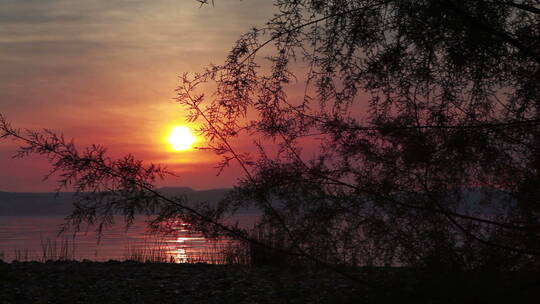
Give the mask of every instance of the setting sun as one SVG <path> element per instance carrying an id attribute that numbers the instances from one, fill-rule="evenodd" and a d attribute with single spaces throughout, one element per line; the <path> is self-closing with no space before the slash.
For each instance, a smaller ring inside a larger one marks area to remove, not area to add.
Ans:
<path id="1" fill-rule="evenodd" d="M 193 144 L 196 140 L 196 138 L 193 134 L 190 128 L 183 126 L 175 126 L 171 131 L 168 138 L 168 141 L 174 151 L 183 151 L 191 149 Z"/>

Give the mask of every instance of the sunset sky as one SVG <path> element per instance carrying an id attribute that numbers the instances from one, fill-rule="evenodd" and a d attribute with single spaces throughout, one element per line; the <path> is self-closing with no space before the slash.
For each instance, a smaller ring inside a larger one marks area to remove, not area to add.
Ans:
<path id="1" fill-rule="evenodd" d="M 232 186 L 239 175 L 237 168 L 232 168 L 216 178 L 216 157 L 209 151 L 172 152 L 167 146 L 163 137 L 175 125 L 184 123 L 184 110 L 174 102 L 178 76 L 185 72 L 197 72 L 210 63 L 221 63 L 237 38 L 252 27 L 262 25 L 275 12 L 270 0 L 217 0 L 214 6 L 202 6 L 194 0 L 93 0 L 83 1 L 61 0 L 0 0 L 0 110 L 15 127 L 35 129 L 49 128 L 72 139 L 80 146 L 96 143 L 108 147 L 112 157 L 130 153 L 145 161 L 164 164 L 181 177 L 163 181 L 160 186 L 189 186 L 200 189 Z M 54 181 L 41 181 L 50 168 L 41 156 L 13 160 L 17 142 L 0 142 L 0 191 L 50 191 L 54 189 Z"/>

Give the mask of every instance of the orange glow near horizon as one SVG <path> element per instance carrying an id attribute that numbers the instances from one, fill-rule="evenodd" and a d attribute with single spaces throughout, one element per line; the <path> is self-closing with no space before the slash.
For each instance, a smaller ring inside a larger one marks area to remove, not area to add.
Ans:
<path id="1" fill-rule="evenodd" d="M 170 145 L 171 149 L 174 151 L 185 151 L 193 149 L 193 144 L 197 141 L 197 137 L 193 134 L 190 128 L 186 126 L 174 126 L 170 132 L 167 141 Z"/>

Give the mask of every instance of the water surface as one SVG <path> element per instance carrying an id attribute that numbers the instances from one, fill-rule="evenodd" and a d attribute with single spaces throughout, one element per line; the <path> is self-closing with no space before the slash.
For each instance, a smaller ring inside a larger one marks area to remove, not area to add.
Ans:
<path id="1" fill-rule="evenodd" d="M 216 263 L 223 262 L 221 252 L 231 245 L 231 241 L 226 239 L 208 240 L 200 233 L 188 230 L 184 224 L 178 224 L 176 231 L 173 235 L 163 236 L 148 235 L 145 218 L 138 218 L 127 230 L 121 217 L 116 218 L 115 224 L 104 232 L 98 243 L 94 228 L 79 232 L 74 238 L 72 232 L 58 236 L 60 226 L 64 221 L 64 216 L 0 216 L 0 258 L 6 261 L 19 260 L 35 260 L 39 261 L 64 257 L 79 260 L 87 259 L 97 261 L 155 258 L 164 259 L 170 262 L 199 262 Z M 251 225 L 256 218 L 251 215 L 238 215 L 234 219 L 245 225 Z"/>

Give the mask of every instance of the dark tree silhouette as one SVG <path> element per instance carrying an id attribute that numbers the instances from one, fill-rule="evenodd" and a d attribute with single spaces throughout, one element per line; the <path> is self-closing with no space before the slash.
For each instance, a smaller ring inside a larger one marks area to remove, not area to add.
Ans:
<path id="1" fill-rule="evenodd" d="M 421 265 L 436 263 L 464 269 L 483 267 L 510 268 L 537 265 L 540 252 L 540 69 L 540 1 L 346 1 L 275 1 L 279 11 L 261 28 L 252 29 L 239 39 L 223 65 L 209 67 L 204 73 L 184 76 L 178 90 L 178 102 L 192 112 L 190 119 L 204 122 L 202 133 L 213 142 L 212 149 L 223 157 L 222 169 L 235 160 L 242 166 L 245 176 L 228 200 L 229 209 L 252 203 L 264 211 L 264 222 L 286 237 L 291 251 L 301 251 L 332 264 L 382 265 L 386 264 Z M 255 155 L 238 150 L 230 144 L 235 137 L 251 137 L 259 152 Z M 206 83 L 215 83 L 216 88 L 209 99 L 203 93 Z"/>
<path id="2" fill-rule="evenodd" d="M 129 223 L 137 212 L 158 214 L 154 226 L 169 219 L 181 219 L 210 234 L 223 232 L 242 240 L 323 265 L 403 265 L 440 267 L 514 269 L 539 265 L 540 243 L 539 201 L 540 163 L 540 1 L 454 1 L 450 0 L 402 1 L 334 1 L 280 0 L 275 2 L 280 11 L 261 28 L 253 29 L 239 38 L 223 65 L 211 65 L 202 74 L 184 74 L 177 90 L 179 103 L 191 111 L 190 120 L 203 122 L 200 132 L 210 141 L 209 148 L 224 157 L 219 169 L 225 169 L 232 160 L 239 163 L 246 175 L 220 205 L 192 207 L 181 200 L 163 197 L 153 189 L 154 180 L 167 172 L 157 166 L 146 167 L 130 156 L 116 161 L 106 157 L 104 148 L 95 145 L 80 154 L 71 143 L 51 132 L 23 134 L 1 119 L 1 137 L 23 140 L 20 156 L 30 153 L 46 154 L 61 177 L 61 187 L 75 187 L 81 196 L 70 222 L 76 226 L 84 222 L 106 225 L 114 212 L 122 212 Z M 281 240 L 278 246 L 253 239 L 244 230 L 219 222 L 223 215 L 252 204 L 263 211 L 261 227 L 269 227 L 269 238 Z M 236 138 L 251 138 L 258 152 L 241 151 L 232 144 Z M 215 91 L 208 98 L 202 93 L 208 84 L 215 84 Z"/>

